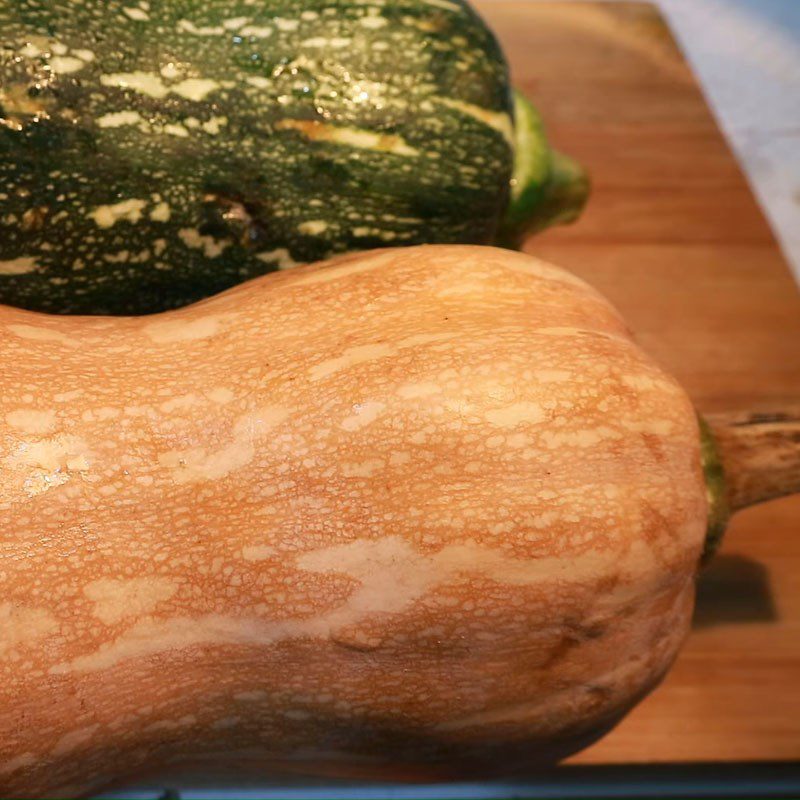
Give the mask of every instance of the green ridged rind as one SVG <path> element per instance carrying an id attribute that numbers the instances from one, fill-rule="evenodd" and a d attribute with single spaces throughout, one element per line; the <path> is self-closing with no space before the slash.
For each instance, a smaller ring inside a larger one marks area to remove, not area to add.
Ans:
<path id="1" fill-rule="evenodd" d="M 507 231 L 516 231 L 529 225 L 537 206 L 542 202 L 547 184 L 553 167 L 553 154 L 549 146 L 541 116 L 532 104 L 519 91 L 514 91 L 515 133 L 515 157 L 510 202 L 505 214 L 503 224 Z"/>
<path id="2" fill-rule="evenodd" d="M 512 145 L 500 129 L 447 103 L 467 104 L 511 117 L 508 69 L 493 34 L 466 4 L 457 0 L 263 0 L 157 1 L 77 0 L 0 2 L 0 302 L 56 313 L 145 313 L 183 305 L 284 264 L 317 260 L 343 251 L 423 243 L 491 243 L 507 205 L 513 158 Z M 297 130 L 279 128 L 284 119 L 315 122 L 395 137 L 415 153 L 398 154 L 307 138 Z M 117 74 L 142 73 L 153 76 L 159 97 L 105 81 Z M 107 228 L 96 223 L 98 209 L 133 200 L 143 204 Z M 189 78 L 213 82 L 214 88 L 199 98 L 173 91 Z M 138 114 L 143 122 L 104 128 L 99 120 L 118 114 Z M 57 74 L 67 59 L 80 59 L 87 57 L 81 68 Z M 190 34 L 184 21 L 205 34 Z"/>
<path id="3" fill-rule="evenodd" d="M 712 430 L 706 421 L 698 415 L 701 437 L 701 457 L 703 473 L 707 491 L 708 503 L 708 517 L 706 539 L 701 561 L 702 566 L 707 564 L 714 556 L 722 540 L 727 527 L 730 516 L 730 509 L 728 503 L 724 471 Z"/>

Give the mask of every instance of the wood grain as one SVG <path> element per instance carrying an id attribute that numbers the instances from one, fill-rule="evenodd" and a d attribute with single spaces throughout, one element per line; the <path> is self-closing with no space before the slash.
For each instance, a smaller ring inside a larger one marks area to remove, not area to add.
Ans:
<path id="1" fill-rule="evenodd" d="M 774 410 L 800 399 L 800 296 L 769 228 L 707 106 L 694 77 L 659 13 L 647 3 L 538 3 L 485 0 L 477 5 L 506 47 L 516 84 L 540 106 L 556 146 L 587 164 L 595 183 L 591 203 L 581 223 L 532 239 L 525 249 L 575 271 L 609 296 L 626 317 L 641 343 L 686 386 L 701 411 Z M 605 739 L 573 759 L 573 764 L 800 759 L 800 496 L 752 508 L 735 517 L 716 561 L 701 580 L 695 629 L 665 683 Z"/>

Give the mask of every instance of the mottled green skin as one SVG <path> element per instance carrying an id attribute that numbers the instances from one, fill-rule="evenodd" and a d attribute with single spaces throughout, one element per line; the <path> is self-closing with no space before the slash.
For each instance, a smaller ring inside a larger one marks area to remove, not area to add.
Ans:
<path id="1" fill-rule="evenodd" d="M 178 307 L 275 268 L 279 259 L 263 261 L 256 256 L 286 247 L 295 262 L 317 260 L 341 251 L 423 243 L 491 243 L 507 203 L 513 156 L 508 140 L 497 129 L 439 101 L 443 98 L 511 114 L 507 68 L 496 40 L 478 17 L 461 0 L 374 0 L 151 0 L 150 5 L 105 0 L 0 0 L 0 302 L 57 313 L 137 314 Z M 399 136 L 419 155 L 401 155 L 307 138 L 297 130 L 275 127 L 285 118 L 321 122 Z M 194 77 L 220 84 L 200 101 L 171 93 L 161 98 L 100 82 L 105 74 L 147 72 L 168 88 Z M 146 201 L 139 220 L 121 219 L 104 229 L 90 216 L 97 208 L 133 199 Z M 178 29 L 182 19 L 199 28 L 213 28 L 246 17 L 248 27 L 273 29 L 266 39 L 227 30 L 222 34 L 199 35 Z M 66 59 L 88 50 L 95 58 L 76 71 L 55 75 L 48 69 L 59 48 Z M 134 124 L 102 128 L 97 119 L 115 112 L 138 112 L 147 131 Z M 210 248 L 185 243 L 181 230 L 209 237 Z M 306 44 L 316 38 L 351 40 L 346 46 L 322 47 Z M 215 119 L 226 118 L 215 135 L 195 126 Z M 326 222 L 323 233 L 300 232 L 302 222 Z M 168 221 L 149 218 L 162 202 L 169 205 Z M 386 19 L 381 27 L 365 26 L 360 19 L 373 14 Z M 280 30 L 274 18 L 300 22 L 295 30 Z M 188 136 L 167 133 L 163 125 L 183 125 Z M 247 77 L 268 79 L 260 88 L 246 82 Z M 170 63 L 179 74 L 158 75 Z M 316 19 L 300 19 L 301 12 L 318 12 Z M 141 21 L 122 13 L 137 8 Z M 41 55 L 25 48 L 33 40 Z M 30 257 L 37 266 L 22 271 Z"/>

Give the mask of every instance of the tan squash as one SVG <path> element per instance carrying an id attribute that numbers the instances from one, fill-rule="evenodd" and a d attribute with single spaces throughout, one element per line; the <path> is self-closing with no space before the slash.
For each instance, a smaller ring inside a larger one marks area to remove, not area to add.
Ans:
<path id="1" fill-rule="evenodd" d="M 687 632 L 709 514 L 698 421 L 686 394 L 635 345 L 621 319 L 603 298 L 574 276 L 526 256 L 493 249 L 442 247 L 373 252 L 263 278 L 186 309 L 147 318 L 56 318 L 5 308 L 0 312 L 0 795 L 70 796 L 194 762 L 216 767 L 384 778 L 423 778 L 507 772 L 558 759 L 602 734 L 663 677 Z M 796 444 L 777 475 L 747 466 L 747 448 L 733 426 L 721 430 L 720 445 L 742 468 L 730 494 L 738 505 L 797 485 Z M 710 454 L 706 465 L 713 484 L 716 466 Z"/>

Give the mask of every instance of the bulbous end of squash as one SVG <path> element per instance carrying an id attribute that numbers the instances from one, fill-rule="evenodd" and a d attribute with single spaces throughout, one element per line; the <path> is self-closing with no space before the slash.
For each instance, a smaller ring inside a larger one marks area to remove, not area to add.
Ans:
<path id="1" fill-rule="evenodd" d="M 511 185 L 510 202 L 500 227 L 498 243 L 509 248 L 518 248 L 526 236 L 555 225 L 573 222 L 582 213 L 590 192 L 590 179 L 584 168 L 571 158 L 552 149 L 548 142 L 541 117 L 532 104 L 514 89 L 515 133 L 515 162 Z"/>

